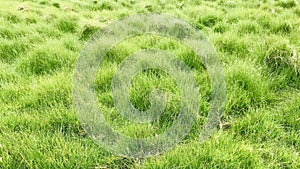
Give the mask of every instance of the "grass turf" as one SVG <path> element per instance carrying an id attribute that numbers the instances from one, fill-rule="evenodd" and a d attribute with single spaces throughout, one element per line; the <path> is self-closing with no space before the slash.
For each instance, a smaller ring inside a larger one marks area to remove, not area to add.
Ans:
<path id="1" fill-rule="evenodd" d="M 178 1 L 172 0 L 138 1 L 134 0 L 90 1 L 70 0 L 61 2 L 54 0 L 8 1 L 0 0 L 0 154 L 0 168 L 300 168 L 300 52 L 300 9 L 299 2 L 292 0 L 253 0 L 249 1 L 235 0 L 230 1 L 220 0 L 194 0 Z M 101 64 L 95 83 L 99 106 L 108 121 L 117 131 L 133 137 L 148 137 L 164 131 L 171 123 L 178 110 L 178 90 L 174 81 L 169 75 L 157 70 L 145 71 L 134 78 L 130 92 L 132 104 L 142 110 L 148 109 L 150 103 L 146 96 L 155 86 L 168 92 L 169 103 L 163 116 L 158 122 L 147 124 L 137 124 L 122 118 L 114 108 L 110 88 L 111 79 L 121 61 L 126 57 L 140 49 L 156 48 L 168 50 L 180 58 L 190 66 L 199 85 L 202 98 L 200 105 L 199 116 L 189 136 L 175 148 L 160 156 L 142 159 L 132 159 L 115 156 L 95 144 L 81 128 L 72 105 L 72 76 L 75 63 L 83 46 L 95 31 L 110 22 L 131 14 L 157 12 L 170 14 L 186 20 L 203 31 L 215 46 L 225 70 L 227 86 L 227 97 L 224 114 L 220 126 L 220 130 L 204 143 L 198 143 L 197 139 L 209 108 L 210 85 L 207 73 L 201 63 L 190 49 L 175 40 L 153 36 L 143 35 L 124 41 L 113 48 Z"/>

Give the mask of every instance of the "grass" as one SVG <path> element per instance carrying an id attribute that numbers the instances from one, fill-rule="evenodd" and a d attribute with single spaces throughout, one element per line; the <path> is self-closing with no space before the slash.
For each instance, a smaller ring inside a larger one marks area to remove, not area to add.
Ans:
<path id="1" fill-rule="evenodd" d="M 104 1 L 52 1 L 36 0 L 10 1 L 0 0 L 0 154 L 0 168 L 300 168 L 300 40 L 300 3 L 295 0 L 255 0 L 249 1 L 235 0 L 231 1 L 219 0 L 190 0 L 180 1 L 170 0 L 144 1 L 126 0 Z M 138 74 L 133 80 L 130 92 L 130 101 L 140 110 L 148 109 L 150 103 L 147 97 L 154 86 L 167 93 L 168 99 L 164 115 L 158 120 L 151 123 L 140 124 L 124 119 L 114 108 L 110 87 L 111 80 L 119 65 L 123 59 L 141 49 L 155 48 L 168 50 L 186 63 L 190 68 L 200 88 L 201 99 L 198 118 L 189 135 L 179 145 L 162 155 L 143 159 L 134 159 L 115 156 L 92 141 L 81 127 L 72 105 L 72 78 L 74 66 L 83 46 L 95 31 L 112 21 L 130 14 L 157 12 L 170 14 L 186 20 L 204 32 L 214 45 L 224 66 L 227 85 L 227 98 L 223 117 L 218 131 L 207 142 L 199 143 L 197 140 L 209 109 L 210 83 L 205 67 L 190 49 L 176 40 L 158 36 L 142 35 L 123 41 L 112 48 L 101 64 L 95 82 L 98 104 L 108 122 L 118 132 L 134 137 L 142 137 L 153 136 L 166 130 L 171 124 L 179 109 L 179 92 L 173 78 L 168 74 L 158 70 L 151 70 Z"/>

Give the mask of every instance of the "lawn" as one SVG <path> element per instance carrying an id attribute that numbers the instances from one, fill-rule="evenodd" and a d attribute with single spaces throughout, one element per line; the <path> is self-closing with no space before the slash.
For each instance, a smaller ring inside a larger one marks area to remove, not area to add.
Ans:
<path id="1" fill-rule="evenodd" d="M 148 0 L 144 1 L 132 0 L 109 0 L 101 1 L 81 0 L 51 1 L 41 0 L 0 0 L 0 168 L 93 168 L 97 169 L 116 168 L 292 168 L 300 169 L 300 2 L 295 0 L 229 0 Z M 122 61 L 142 49 L 160 49 L 169 51 L 188 65 L 199 87 L 199 112 L 190 132 L 181 142 L 167 152 L 156 156 L 144 158 L 132 158 L 119 156 L 96 144 L 82 127 L 73 106 L 73 76 L 76 63 L 84 46 L 95 32 L 106 25 L 123 17 L 141 13 L 164 13 L 186 21 L 203 32 L 213 45 L 223 66 L 226 82 L 226 101 L 222 118 L 216 132 L 208 139 L 203 142 L 198 140 L 210 108 L 211 92 L 210 80 L 205 65 L 188 46 L 175 39 L 149 34 L 144 34 L 126 39 L 112 47 L 100 64 L 94 83 L 98 106 L 108 123 L 115 131 L 131 137 L 140 138 L 156 136 L 170 127 L 178 114 L 181 102 L 179 89 L 174 78 L 167 73 L 157 69 L 149 69 L 138 74 L 133 78 L 129 94 L 131 103 L 139 110 L 147 110 L 151 104 L 148 96 L 153 89 L 157 88 L 165 92 L 167 96 L 165 111 L 159 119 L 150 123 L 135 123 L 121 116 L 115 107 L 111 89 L 112 79 Z"/>

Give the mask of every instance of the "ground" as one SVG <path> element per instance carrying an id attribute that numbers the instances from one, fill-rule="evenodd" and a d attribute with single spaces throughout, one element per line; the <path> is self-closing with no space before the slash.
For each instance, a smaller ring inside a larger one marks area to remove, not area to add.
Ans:
<path id="1" fill-rule="evenodd" d="M 0 0 L 0 164 L 0 168 L 300 168 L 300 32 L 300 5 L 298 1 L 290 0 L 253 0 L 249 1 L 235 0 L 226 1 L 222 0 L 148 0 L 144 1 L 132 0 L 95 1 L 71 0 L 62 1 L 24 0 Z M 81 127 L 73 107 L 72 98 L 72 81 L 75 64 L 84 45 L 96 30 L 113 21 L 131 14 L 152 12 L 169 14 L 185 20 L 203 32 L 214 46 L 223 65 L 227 86 L 227 96 L 223 116 L 217 132 L 204 142 L 198 142 L 198 137 L 209 108 L 210 86 L 205 67 L 190 49 L 173 39 L 149 35 L 143 35 L 124 41 L 113 47 L 101 64 L 95 84 L 99 107 L 109 122 L 117 131 L 133 137 L 147 137 L 163 132 L 171 123 L 178 109 L 178 89 L 171 76 L 158 70 L 151 70 L 141 73 L 134 79 L 130 97 L 133 105 L 142 110 L 150 106 L 147 96 L 154 86 L 167 91 L 170 99 L 165 112 L 160 121 L 147 124 L 137 124 L 122 118 L 114 108 L 110 88 L 111 78 L 122 60 L 139 49 L 156 48 L 169 50 L 188 64 L 200 87 L 201 98 L 199 116 L 189 135 L 179 144 L 168 152 L 158 156 L 140 159 L 127 158 L 114 155 L 96 144 Z"/>

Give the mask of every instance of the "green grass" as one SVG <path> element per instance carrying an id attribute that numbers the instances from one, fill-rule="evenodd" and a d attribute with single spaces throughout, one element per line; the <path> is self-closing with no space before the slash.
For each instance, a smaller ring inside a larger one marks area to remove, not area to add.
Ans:
<path id="1" fill-rule="evenodd" d="M 0 0 L 0 168 L 296 168 L 300 168 L 300 30 L 300 3 L 295 0 L 253 0 L 249 1 L 235 0 L 231 1 L 221 0 L 192 0 L 180 1 L 170 0 L 144 1 L 130 0 L 98 1 L 52 1 L 36 0 L 10 1 Z M 199 143 L 197 140 L 209 109 L 210 92 L 210 82 L 205 67 L 190 49 L 176 40 L 157 36 L 143 35 L 128 39 L 113 47 L 103 61 L 95 78 L 95 86 L 99 106 L 108 122 L 116 131 L 132 137 L 143 137 L 154 136 L 166 130 L 171 124 L 179 109 L 179 91 L 173 78 L 168 74 L 158 70 L 149 70 L 139 74 L 133 79 L 130 91 L 130 101 L 140 110 L 148 109 L 150 103 L 148 97 L 151 90 L 155 87 L 167 92 L 168 100 L 164 114 L 160 119 L 148 124 L 140 124 L 127 120 L 115 110 L 112 98 L 110 81 L 123 59 L 139 50 L 152 48 L 168 50 L 186 63 L 190 68 L 200 88 L 201 97 L 199 115 L 189 135 L 179 145 L 162 155 L 143 159 L 133 159 L 116 156 L 100 147 L 90 139 L 80 125 L 72 104 L 72 76 L 76 61 L 84 45 L 94 32 L 108 23 L 130 14 L 157 12 L 170 14 L 186 20 L 196 27 L 202 30 L 214 45 L 223 64 L 227 83 L 227 98 L 223 117 L 218 131 L 207 142 Z"/>

